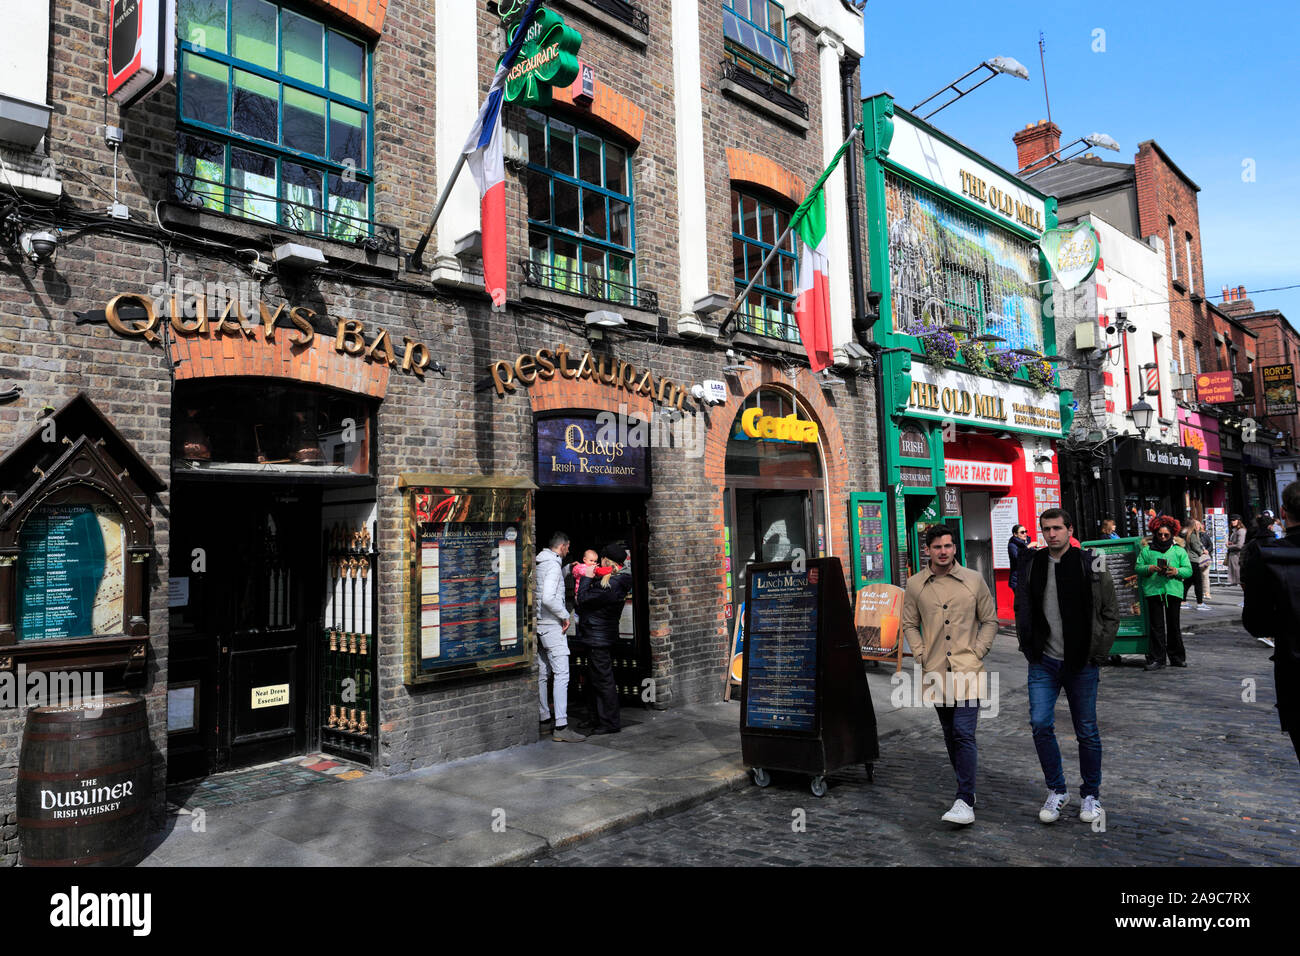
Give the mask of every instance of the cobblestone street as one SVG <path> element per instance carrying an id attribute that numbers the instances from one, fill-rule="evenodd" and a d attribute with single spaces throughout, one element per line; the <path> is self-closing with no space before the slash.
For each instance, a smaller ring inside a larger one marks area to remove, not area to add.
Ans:
<path id="1" fill-rule="evenodd" d="M 938 819 L 953 801 L 954 780 L 935 715 L 919 708 L 898 731 L 885 729 L 873 784 L 861 767 L 832 775 L 829 793 L 820 800 L 810 794 L 807 777 L 775 773 L 770 788 L 747 787 L 677 814 L 594 839 L 536 861 L 535 865 L 1106 865 L 1300 865 L 1300 771 L 1288 738 L 1278 732 L 1269 649 L 1234 623 L 1201 623 L 1187 614 L 1189 668 L 1145 673 L 1136 657 L 1103 670 L 1098 709 L 1104 748 L 1102 800 L 1107 812 L 1104 833 L 1078 821 L 1078 757 L 1063 693 L 1055 719 L 1072 800 L 1058 823 L 1047 827 L 1036 820 L 1045 790 L 1030 734 L 1023 660 L 1009 631 L 1002 631 L 989 658 L 990 671 L 1001 671 L 999 713 L 980 719 L 977 822 L 960 830 Z M 875 671 L 871 688 L 878 716 L 890 709 L 887 679 Z"/>

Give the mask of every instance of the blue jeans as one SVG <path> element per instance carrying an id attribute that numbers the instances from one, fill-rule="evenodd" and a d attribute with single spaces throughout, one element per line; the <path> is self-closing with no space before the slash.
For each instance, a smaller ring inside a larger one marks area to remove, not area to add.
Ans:
<path id="1" fill-rule="evenodd" d="M 1099 667 L 1088 665 L 1077 671 L 1069 671 L 1060 660 L 1044 656 L 1039 664 L 1029 663 L 1028 680 L 1031 725 L 1035 745 L 1048 789 L 1061 793 L 1068 792 L 1059 748 L 1054 731 L 1054 712 L 1060 691 L 1064 686 L 1079 747 L 1080 769 L 1083 779 L 1080 795 L 1099 797 L 1102 751 L 1100 735 L 1096 715 L 1096 702 L 1099 680 Z"/>
<path id="2" fill-rule="evenodd" d="M 957 789 L 956 798 L 964 801 L 973 808 L 975 804 L 975 785 L 977 765 L 976 729 L 980 710 L 978 700 L 957 703 L 954 707 L 937 706 L 936 711 L 940 720 L 949 757 L 957 777 Z"/>

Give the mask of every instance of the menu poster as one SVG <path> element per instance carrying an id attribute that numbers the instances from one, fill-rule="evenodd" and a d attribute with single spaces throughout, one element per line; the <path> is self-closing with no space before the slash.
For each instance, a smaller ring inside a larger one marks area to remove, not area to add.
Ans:
<path id="1" fill-rule="evenodd" d="M 857 501 L 854 510 L 854 520 L 856 525 L 858 553 L 858 573 L 861 579 L 868 581 L 882 581 L 886 578 L 884 507 L 883 503 L 875 502 Z"/>
<path id="2" fill-rule="evenodd" d="M 994 566 L 995 570 L 1010 570 L 1010 557 L 1008 546 L 1012 533 L 1012 529 L 1018 524 L 1019 508 L 1018 498 L 1014 496 L 1006 496 L 996 500 L 991 509 L 991 526 Z"/>
<path id="3" fill-rule="evenodd" d="M 1090 557 L 1100 555 L 1115 587 L 1119 618 L 1118 636 L 1133 636 L 1142 637 L 1146 635 L 1143 598 L 1136 570 L 1136 561 L 1141 539 L 1109 539 L 1105 541 L 1085 543 L 1082 547 Z"/>
<path id="4" fill-rule="evenodd" d="M 25 641 L 74 638 L 121 632 L 123 625 L 124 575 L 124 534 L 121 515 L 109 505 L 64 504 L 41 506 L 27 519 L 19 538 L 18 575 L 18 638 Z"/>
<path id="5" fill-rule="evenodd" d="M 751 570 L 747 602 L 748 671 L 745 704 L 747 727 L 812 732 L 816 727 L 818 613 L 820 569 L 814 567 L 801 572 L 790 570 Z"/>
<path id="6" fill-rule="evenodd" d="M 519 641 L 518 602 L 525 589 L 517 549 L 519 530 L 515 524 L 494 522 L 458 522 L 420 525 L 420 667 L 427 671 L 440 665 L 514 655 Z"/>
<path id="7" fill-rule="evenodd" d="M 1050 509 L 1059 509 L 1061 505 L 1061 485 L 1059 475 L 1035 473 L 1033 477 L 1034 513 L 1037 516 Z M 1038 534 L 1038 544 L 1045 546 L 1045 541 L 1039 529 Z"/>
<path id="8" fill-rule="evenodd" d="M 1217 572 L 1223 572 L 1226 566 L 1228 531 L 1228 518 L 1224 509 L 1216 508 L 1209 508 L 1206 513 L 1204 523 L 1212 538 L 1212 571 Z"/>
<path id="9" fill-rule="evenodd" d="M 858 591 L 855 603 L 855 628 L 863 657 L 891 657 L 896 653 L 902 605 L 905 592 L 903 588 L 888 584 L 872 584 Z"/>

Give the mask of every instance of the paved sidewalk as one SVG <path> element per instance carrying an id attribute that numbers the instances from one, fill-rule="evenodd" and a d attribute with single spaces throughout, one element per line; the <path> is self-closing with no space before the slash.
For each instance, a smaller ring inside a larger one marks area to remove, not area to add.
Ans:
<path id="1" fill-rule="evenodd" d="M 172 789 L 167 829 L 152 835 L 144 866 L 445 865 L 496 865 L 525 863 L 600 834 L 616 831 L 687 808 L 727 792 L 751 786 L 746 768 L 740 763 L 739 706 L 734 700 L 663 711 L 631 711 L 624 732 L 571 745 L 549 740 L 396 776 L 341 770 L 318 755 L 209 778 L 196 787 Z M 884 664 L 867 670 L 882 743 L 882 760 L 906 763 L 912 735 L 932 736 L 933 716 L 926 707 L 892 707 L 894 668 Z M 1003 627 L 990 662 L 1002 700 L 1022 697 L 1027 674 L 1011 629 Z M 1210 612 L 1184 611 L 1184 629 L 1189 635 L 1212 636 L 1237 626 L 1239 589 L 1216 588 Z M 911 687 L 911 660 L 905 659 L 902 676 Z M 1195 641 L 1188 649 L 1192 665 L 1198 664 Z"/>

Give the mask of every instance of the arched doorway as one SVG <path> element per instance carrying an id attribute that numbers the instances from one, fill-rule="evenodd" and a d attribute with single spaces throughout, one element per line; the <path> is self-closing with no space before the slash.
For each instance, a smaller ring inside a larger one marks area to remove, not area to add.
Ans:
<path id="1" fill-rule="evenodd" d="M 730 569 L 728 576 L 729 600 L 739 609 L 745 594 L 744 570 L 748 563 L 791 560 L 799 552 L 811 559 L 829 554 L 829 529 L 826 505 L 826 483 L 820 429 L 796 395 L 780 387 L 764 386 L 747 395 L 734 418 L 726 446 L 724 508 L 726 542 Z"/>

